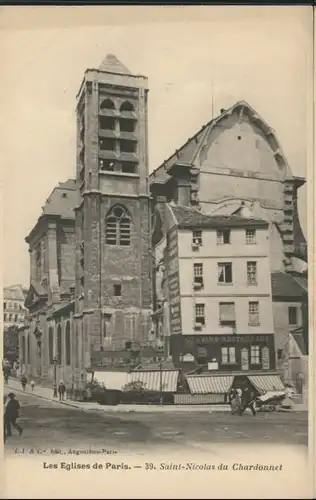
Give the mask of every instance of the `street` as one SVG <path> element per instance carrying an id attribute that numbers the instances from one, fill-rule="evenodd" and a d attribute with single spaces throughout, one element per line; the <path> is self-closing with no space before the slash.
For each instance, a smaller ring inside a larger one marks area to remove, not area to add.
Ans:
<path id="1" fill-rule="evenodd" d="M 111 414 L 104 412 L 101 407 L 98 411 L 86 411 L 47 401 L 30 394 L 17 394 L 21 407 L 19 423 L 25 428 L 23 434 L 20 438 L 14 428 L 13 433 L 4 446 L 7 454 L 15 453 L 19 450 L 40 449 L 51 455 L 51 450 L 80 449 L 129 451 L 144 450 L 154 447 L 160 450 L 181 450 L 188 447 L 204 448 L 215 443 L 231 444 L 247 444 L 263 443 L 297 445 L 307 446 L 308 424 L 307 412 L 286 412 L 259 413 L 254 417 L 246 412 L 242 417 L 233 416 L 228 413 L 182 413 L 176 412 L 163 414 L 155 413 L 131 413 Z"/>

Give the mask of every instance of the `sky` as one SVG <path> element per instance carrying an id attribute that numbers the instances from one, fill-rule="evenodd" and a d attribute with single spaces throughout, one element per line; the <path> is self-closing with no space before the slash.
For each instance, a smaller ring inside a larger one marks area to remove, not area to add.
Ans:
<path id="1" fill-rule="evenodd" d="M 135 74 L 145 74 L 149 80 L 149 170 L 153 170 L 216 114 L 240 100 L 246 100 L 275 131 L 294 175 L 306 177 L 310 149 L 312 64 L 312 15 L 310 7 L 138 7 L 0 7 L 0 54 L 3 62 L 1 80 L 0 162 L 2 175 L 3 245 L 3 282 L 5 286 L 16 283 L 29 284 L 29 252 L 24 239 L 40 215 L 42 206 L 56 184 L 75 176 L 76 128 L 75 109 L 77 92 L 86 68 L 98 68 L 107 53 L 112 53 Z M 300 189 L 299 211 L 303 232 L 307 235 L 306 185 Z"/>

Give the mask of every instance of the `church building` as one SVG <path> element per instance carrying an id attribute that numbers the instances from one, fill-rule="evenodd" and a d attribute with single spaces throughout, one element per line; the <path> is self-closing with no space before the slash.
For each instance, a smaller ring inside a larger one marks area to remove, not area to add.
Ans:
<path id="1" fill-rule="evenodd" d="M 28 321 L 20 337 L 23 371 L 47 384 L 59 378 L 74 388 L 82 388 L 89 372 L 99 366 L 130 370 L 135 364 L 135 351 L 140 361 L 144 349 L 153 348 L 145 355 L 154 360 L 160 348 L 177 364 L 181 347 L 181 335 L 201 335 L 207 333 L 195 329 L 203 308 L 193 307 L 192 297 L 206 292 L 211 309 L 216 301 L 224 304 L 221 309 L 225 324 L 220 327 L 213 314 L 207 336 L 218 336 L 219 348 L 225 347 L 219 336 L 257 334 L 260 347 L 260 367 L 269 370 L 276 370 L 273 314 L 270 272 L 276 281 L 286 274 L 291 281 L 294 273 L 306 268 L 307 255 L 306 244 L 299 222 L 297 206 L 298 189 L 306 181 L 293 175 L 274 132 L 246 102 L 239 102 L 205 125 L 167 160 L 150 174 L 148 162 L 148 82 L 146 77 L 132 74 L 115 56 L 108 54 L 98 69 L 86 69 L 77 97 L 76 177 L 58 185 L 45 204 L 42 214 L 27 238 L 31 263 L 30 286 L 25 304 L 29 312 Z M 175 297 L 185 295 L 183 281 L 161 280 L 161 272 L 171 264 L 177 268 L 180 254 L 183 258 L 181 273 L 189 261 L 193 263 L 188 272 L 197 287 L 202 278 L 203 285 L 180 304 L 160 301 L 161 286 Z M 208 273 L 201 275 L 202 268 L 220 272 L 228 282 L 214 288 L 207 285 Z M 230 287 L 231 263 L 235 274 L 241 261 L 245 271 L 236 290 Z M 181 308 L 188 314 L 185 303 L 195 312 L 189 327 L 175 318 Z M 241 323 L 240 303 L 254 323 L 261 307 L 262 325 Z M 178 235 L 173 248 L 164 251 L 162 242 L 173 229 Z M 245 288 L 242 281 L 258 275 L 260 282 L 258 290 Z M 190 232 L 189 255 L 185 256 L 188 240 L 179 233 L 184 230 Z M 200 248 L 201 231 L 211 244 Z M 232 306 L 236 294 L 243 298 L 236 309 Z M 251 352 L 251 342 L 244 340 Z M 173 329 L 177 338 L 171 338 Z"/>

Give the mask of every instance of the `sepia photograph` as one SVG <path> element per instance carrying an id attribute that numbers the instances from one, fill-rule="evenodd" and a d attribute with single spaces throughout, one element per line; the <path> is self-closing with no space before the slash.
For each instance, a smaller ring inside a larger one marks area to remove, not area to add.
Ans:
<path id="1" fill-rule="evenodd" d="M 312 405 L 309 359 L 312 347 L 308 285 L 309 242 L 313 241 L 308 193 L 313 183 L 312 164 L 313 12 L 311 7 L 0 7 L 0 48 L 3 64 L 1 87 L 3 121 L 1 125 L 2 208 L 3 458 L 3 498 L 86 498 L 87 493 L 97 498 L 194 498 L 311 498 L 309 443 L 311 439 L 308 408 Z M 22 470 L 26 481 L 16 480 Z"/>

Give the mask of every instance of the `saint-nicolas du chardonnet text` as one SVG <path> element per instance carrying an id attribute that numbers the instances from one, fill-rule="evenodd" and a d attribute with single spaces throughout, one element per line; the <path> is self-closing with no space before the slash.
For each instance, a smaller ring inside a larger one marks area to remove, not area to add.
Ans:
<path id="1" fill-rule="evenodd" d="M 168 462 L 160 462 L 156 463 L 150 462 L 141 463 L 137 465 L 132 465 L 125 462 L 98 462 L 92 463 L 66 462 L 61 462 L 57 463 L 47 462 L 43 462 L 43 469 L 62 469 L 66 471 L 94 469 L 95 470 L 108 470 L 125 471 L 133 469 L 142 469 L 149 472 L 154 471 L 208 471 L 208 472 L 217 470 L 222 471 L 228 470 L 239 471 L 282 471 L 282 464 L 258 464 L 235 463 L 229 464 L 221 463 L 217 464 L 190 462 L 178 463 Z"/>

